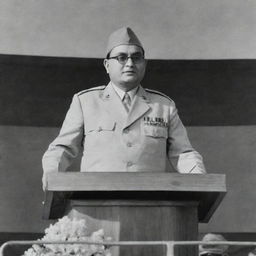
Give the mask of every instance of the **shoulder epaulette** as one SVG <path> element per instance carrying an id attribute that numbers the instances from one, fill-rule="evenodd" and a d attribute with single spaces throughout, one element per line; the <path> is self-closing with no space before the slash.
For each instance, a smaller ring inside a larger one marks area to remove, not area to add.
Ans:
<path id="1" fill-rule="evenodd" d="M 93 88 L 86 89 L 82 91 L 81 91 L 78 93 L 76 94 L 79 96 L 85 93 L 94 91 L 103 90 L 104 90 L 106 86 L 104 84 L 103 86 L 91 87 Z"/>
<path id="2" fill-rule="evenodd" d="M 156 94 L 164 97 L 168 99 L 173 102 L 173 100 L 168 96 L 161 92 L 154 90 L 146 88 L 145 89 L 146 91 L 150 93 Z"/>

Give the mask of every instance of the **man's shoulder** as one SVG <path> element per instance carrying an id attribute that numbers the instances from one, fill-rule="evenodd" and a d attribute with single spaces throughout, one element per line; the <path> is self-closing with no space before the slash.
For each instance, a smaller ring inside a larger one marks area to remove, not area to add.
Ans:
<path id="1" fill-rule="evenodd" d="M 163 93 L 159 91 L 151 89 L 145 88 L 145 91 L 151 95 L 151 97 L 153 97 L 160 100 L 169 101 L 170 103 L 174 103 L 174 102 L 170 97 Z"/>
<path id="2" fill-rule="evenodd" d="M 106 85 L 101 85 L 103 86 L 99 86 L 86 89 L 81 91 L 77 93 L 77 96 L 80 96 L 92 94 L 95 93 L 93 94 L 97 93 L 96 94 L 101 91 L 103 91 L 106 87 Z"/>

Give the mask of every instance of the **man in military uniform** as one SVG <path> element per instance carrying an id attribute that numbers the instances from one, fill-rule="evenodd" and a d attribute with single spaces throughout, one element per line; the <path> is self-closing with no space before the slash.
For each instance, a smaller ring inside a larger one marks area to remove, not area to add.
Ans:
<path id="1" fill-rule="evenodd" d="M 146 65 L 143 46 L 135 34 L 130 28 L 124 27 L 111 34 L 108 42 L 106 56 L 104 63 L 105 68 L 111 80 L 107 86 L 101 86 L 85 90 L 75 94 L 58 137 L 52 142 L 43 157 L 43 166 L 44 172 L 43 185 L 45 189 L 45 179 L 47 173 L 51 172 L 66 171 L 81 149 L 83 153 L 80 172 L 163 172 L 168 171 L 165 163 L 170 162 L 176 171 L 183 173 L 206 173 L 201 155 L 192 148 L 185 129 L 178 115 L 174 102 L 167 96 L 157 91 L 144 89 L 140 84 L 144 76 Z"/>

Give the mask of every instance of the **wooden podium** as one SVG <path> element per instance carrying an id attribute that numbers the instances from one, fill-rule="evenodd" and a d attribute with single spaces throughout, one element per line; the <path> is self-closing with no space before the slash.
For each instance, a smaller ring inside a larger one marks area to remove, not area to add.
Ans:
<path id="1" fill-rule="evenodd" d="M 65 215 L 78 218 L 85 218 L 88 227 L 91 232 L 103 228 L 106 236 L 110 236 L 115 241 L 160 241 L 183 240 L 198 240 L 198 222 L 207 222 L 217 208 L 226 192 L 225 175 L 213 174 L 188 174 L 147 172 L 129 173 L 107 173 L 103 172 L 91 173 L 85 172 L 83 173 L 71 172 L 65 173 L 53 173 L 48 176 L 46 196 L 43 215 L 44 219 L 52 219 L 59 218 Z M 132 246 L 113 249 L 113 255 L 130 256 L 161 256 L 166 254 L 162 247 L 154 246 Z M 183 248 L 177 248 L 176 255 L 189 256 L 197 255 L 197 247 L 185 247 Z"/>

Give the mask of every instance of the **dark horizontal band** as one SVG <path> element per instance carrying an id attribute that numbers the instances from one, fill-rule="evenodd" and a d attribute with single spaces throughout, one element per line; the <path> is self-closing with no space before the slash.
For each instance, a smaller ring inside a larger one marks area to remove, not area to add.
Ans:
<path id="1" fill-rule="evenodd" d="M 146 76 L 142 82 L 143 87 L 154 89 L 162 92 L 174 100 L 178 108 L 180 117 L 185 125 L 190 126 L 256 125 L 256 60 L 148 60 Z M 0 55 L 0 125 L 57 126 L 61 125 L 72 98 L 73 94 L 91 87 L 107 84 L 109 80 L 102 64 L 102 59 L 49 57 L 10 55 Z"/>

